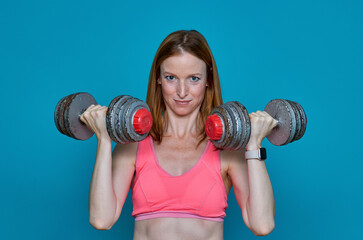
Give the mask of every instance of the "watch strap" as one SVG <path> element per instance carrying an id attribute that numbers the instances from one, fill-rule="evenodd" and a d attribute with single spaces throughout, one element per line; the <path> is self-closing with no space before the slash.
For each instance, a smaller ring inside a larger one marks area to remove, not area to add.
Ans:
<path id="1" fill-rule="evenodd" d="M 251 159 L 265 160 L 267 156 L 266 153 L 266 149 L 264 148 L 259 148 L 261 149 L 253 150 L 249 150 L 245 152 L 245 158 L 246 160 Z"/>

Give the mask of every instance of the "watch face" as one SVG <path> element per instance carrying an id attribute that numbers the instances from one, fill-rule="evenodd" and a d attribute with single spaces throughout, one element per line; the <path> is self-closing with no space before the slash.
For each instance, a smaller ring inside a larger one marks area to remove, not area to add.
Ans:
<path id="1" fill-rule="evenodd" d="M 260 155 L 262 160 L 265 160 L 267 158 L 266 149 L 264 148 L 260 148 Z"/>

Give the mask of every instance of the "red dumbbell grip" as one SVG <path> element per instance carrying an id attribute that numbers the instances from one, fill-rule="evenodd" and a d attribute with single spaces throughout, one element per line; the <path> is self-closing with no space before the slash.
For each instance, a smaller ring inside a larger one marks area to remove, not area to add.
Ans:
<path id="1" fill-rule="evenodd" d="M 208 137 L 212 140 L 219 140 L 221 137 L 223 133 L 223 126 L 222 121 L 218 115 L 217 114 L 213 114 L 213 115 L 208 116 L 206 121 L 205 128 L 206 133 Z"/>
<path id="2" fill-rule="evenodd" d="M 140 109 L 135 113 L 133 121 L 133 124 L 135 131 L 136 132 L 141 135 L 146 133 L 149 132 L 152 126 L 153 121 L 151 113 L 147 110 L 148 109 L 143 108 L 141 109 Z"/>

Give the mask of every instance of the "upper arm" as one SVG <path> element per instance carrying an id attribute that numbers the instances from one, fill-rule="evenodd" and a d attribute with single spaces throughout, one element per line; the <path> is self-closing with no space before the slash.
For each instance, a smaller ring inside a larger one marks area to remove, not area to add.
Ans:
<path id="1" fill-rule="evenodd" d="M 116 210 L 114 224 L 118 219 L 121 213 L 122 208 L 127 197 L 131 184 L 134 175 L 135 169 L 137 149 L 138 143 L 131 143 L 129 144 L 117 144 L 114 149 L 112 153 L 112 179 L 114 190 L 116 197 Z"/>
<path id="2" fill-rule="evenodd" d="M 231 151 L 225 150 L 222 151 L 222 155 L 228 163 L 228 175 L 232 183 L 233 188 L 236 199 L 241 209 L 243 219 L 247 227 L 250 228 L 247 211 L 247 201 L 249 193 L 248 172 L 247 166 L 247 162 L 244 156 L 245 150 Z"/>

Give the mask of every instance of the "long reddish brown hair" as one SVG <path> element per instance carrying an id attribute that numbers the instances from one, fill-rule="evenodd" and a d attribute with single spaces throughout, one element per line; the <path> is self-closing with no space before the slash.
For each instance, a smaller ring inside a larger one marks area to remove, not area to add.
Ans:
<path id="1" fill-rule="evenodd" d="M 218 73 L 215 61 L 206 39 L 197 30 L 179 30 L 168 35 L 162 42 L 157 51 L 153 61 L 149 77 L 147 96 L 146 101 L 150 108 L 153 119 L 153 124 L 150 133 L 154 140 L 160 143 L 166 128 L 166 121 L 165 117 L 162 117 L 166 109 L 162 94 L 161 85 L 156 82 L 160 76 L 160 66 L 163 61 L 169 57 L 187 52 L 197 57 L 205 62 L 207 67 L 207 82 L 208 86 L 205 93 L 204 99 L 201 106 L 197 122 L 197 126 L 200 131 L 199 136 L 199 145 L 206 137 L 204 126 L 207 117 L 213 108 L 222 104 L 222 98 Z"/>

